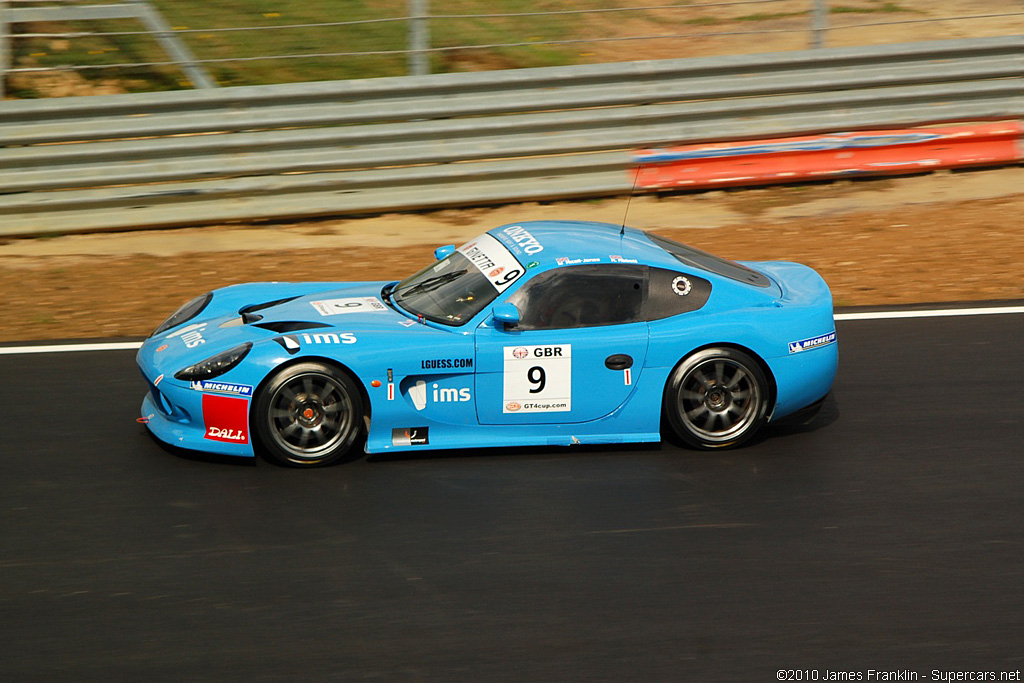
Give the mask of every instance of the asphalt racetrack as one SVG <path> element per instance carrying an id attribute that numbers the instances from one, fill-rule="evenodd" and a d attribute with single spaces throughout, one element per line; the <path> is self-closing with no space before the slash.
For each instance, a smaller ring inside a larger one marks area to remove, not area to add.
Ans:
<path id="1" fill-rule="evenodd" d="M 832 401 L 809 428 L 776 430 L 738 452 L 705 454 L 674 446 L 498 450 L 375 457 L 323 470 L 299 471 L 192 456 L 160 447 L 135 420 L 144 389 L 130 351 L 0 355 L 0 542 L 0 681 L 366 680 L 507 681 L 774 681 L 779 669 L 805 671 L 804 680 L 824 680 L 829 671 L 906 673 L 931 681 L 934 671 L 1012 672 L 1024 666 L 1024 314 L 838 322 L 842 361 Z"/>

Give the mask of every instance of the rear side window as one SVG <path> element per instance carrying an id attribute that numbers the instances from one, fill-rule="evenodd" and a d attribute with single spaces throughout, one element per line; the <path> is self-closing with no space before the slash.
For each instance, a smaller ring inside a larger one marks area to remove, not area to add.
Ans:
<path id="1" fill-rule="evenodd" d="M 643 320 L 652 321 L 698 310 L 706 304 L 710 296 L 712 288 L 711 284 L 707 279 L 691 274 L 651 267 L 649 271 L 648 286 L 648 293 L 643 310 Z"/>
<path id="2" fill-rule="evenodd" d="M 772 286 L 770 279 L 765 275 L 731 260 L 722 258 L 670 239 L 649 233 L 645 233 L 646 237 L 669 253 L 682 263 L 689 266 L 698 268 L 741 282 L 759 287 L 767 288 Z"/>

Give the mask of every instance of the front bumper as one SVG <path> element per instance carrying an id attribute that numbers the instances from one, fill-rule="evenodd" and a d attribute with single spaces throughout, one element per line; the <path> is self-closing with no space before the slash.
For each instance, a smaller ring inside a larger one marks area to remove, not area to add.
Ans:
<path id="1" fill-rule="evenodd" d="M 141 412 L 142 421 L 157 439 L 172 446 L 231 456 L 253 457 L 254 453 L 249 432 L 249 417 L 250 399 L 241 397 L 217 395 L 193 389 L 187 384 L 165 379 L 156 384 L 142 369 L 150 389 L 142 401 Z"/>

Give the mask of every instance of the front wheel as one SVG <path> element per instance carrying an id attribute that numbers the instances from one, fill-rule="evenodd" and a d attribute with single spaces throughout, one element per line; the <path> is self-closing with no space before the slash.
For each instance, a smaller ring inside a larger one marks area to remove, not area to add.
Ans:
<path id="1" fill-rule="evenodd" d="M 353 379 L 339 370 L 321 363 L 305 362 L 287 367 L 274 375 L 261 390 L 256 400 L 252 421 L 265 458 L 276 464 L 295 467 L 313 467 L 330 465 L 342 459 L 351 450 L 361 431 L 364 411 L 361 394 Z"/>
<path id="2" fill-rule="evenodd" d="M 706 449 L 718 449 L 738 446 L 754 435 L 764 422 L 768 406 L 768 387 L 765 375 L 757 361 L 749 355 L 736 349 L 722 347 L 705 349 L 686 358 L 674 370 L 666 387 L 664 405 L 666 417 L 677 435 L 689 445 Z"/>

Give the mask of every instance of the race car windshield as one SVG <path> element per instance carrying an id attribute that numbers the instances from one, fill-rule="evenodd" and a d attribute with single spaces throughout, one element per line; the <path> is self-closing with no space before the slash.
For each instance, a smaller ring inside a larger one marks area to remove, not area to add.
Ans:
<path id="1" fill-rule="evenodd" d="M 407 311 L 431 321 L 456 327 L 466 322 L 493 300 L 499 294 L 481 271 L 475 267 L 469 259 L 460 252 L 455 252 L 444 259 L 427 267 L 398 284 L 392 292 L 393 300 Z"/>
<path id="2" fill-rule="evenodd" d="M 399 284 L 391 293 L 397 305 L 428 320 L 451 326 L 458 326 L 465 323 L 512 285 L 524 274 L 525 270 L 509 249 L 489 233 L 485 233 L 460 247 L 446 258 L 425 268 Z"/>

